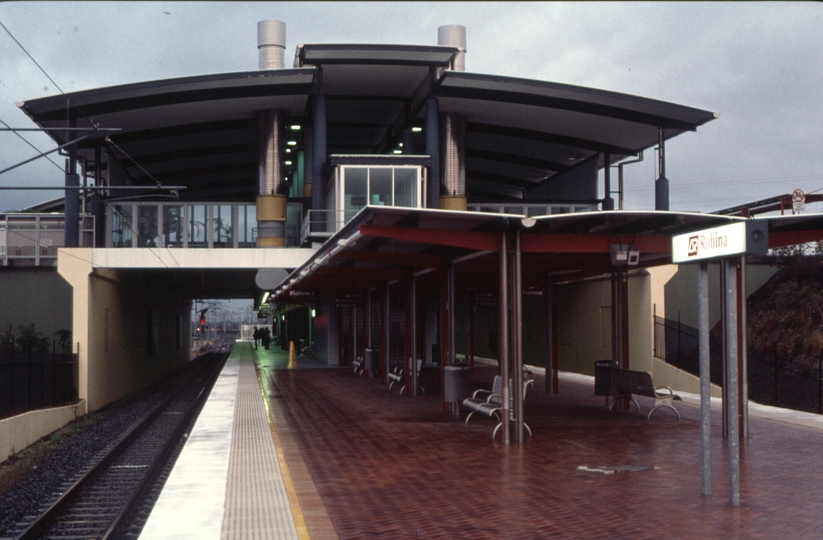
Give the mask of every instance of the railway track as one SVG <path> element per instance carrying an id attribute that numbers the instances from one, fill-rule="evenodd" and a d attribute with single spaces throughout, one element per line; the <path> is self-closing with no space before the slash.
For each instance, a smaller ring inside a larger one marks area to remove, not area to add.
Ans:
<path id="1" fill-rule="evenodd" d="M 110 539 L 137 536 L 177 456 L 182 449 L 185 439 L 231 350 L 232 340 L 224 338 L 198 370 L 177 387 L 143 420 L 136 425 L 75 483 L 68 486 L 54 503 L 23 521 L 16 539 L 57 538 Z"/>

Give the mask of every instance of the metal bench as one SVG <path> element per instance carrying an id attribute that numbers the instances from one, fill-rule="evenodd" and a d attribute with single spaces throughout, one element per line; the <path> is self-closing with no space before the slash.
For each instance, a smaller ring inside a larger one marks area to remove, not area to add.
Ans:
<path id="1" fill-rule="evenodd" d="M 390 391 L 394 383 L 402 383 L 400 389 L 399 393 L 403 395 L 405 388 L 405 369 L 401 367 L 398 367 L 389 372 L 388 376 L 389 382 L 390 380 L 389 387 Z M 423 360 L 419 358 L 416 363 L 416 369 L 418 380 Z M 422 391 L 424 395 L 426 390 L 418 384 L 418 389 Z"/>
<path id="2" fill-rule="evenodd" d="M 363 361 L 364 361 L 362 356 L 357 356 L 353 362 L 352 361 L 352 366 L 354 374 L 358 375 L 362 374 L 364 370 L 363 365 Z"/>
<path id="3" fill-rule="evenodd" d="M 647 416 L 649 420 L 653 412 L 659 408 L 671 408 L 676 414 L 679 421 L 680 414 L 671 402 L 676 401 L 682 401 L 681 397 L 673 392 L 672 388 L 667 386 L 655 387 L 650 372 L 630 370 L 615 368 L 609 368 L 615 395 L 615 401 L 612 405 L 612 409 L 619 399 L 628 399 L 637 406 L 639 412 L 641 408 L 632 395 L 639 395 L 654 398 L 656 403 Z"/>
<path id="4" fill-rule="evenodd" d="M 464 423 L 468 425 L 469 420 L 475 412 L 479 412 L 487 416 L 496 418 L 498 422 L 493 431 L 492 435 L 493 439 L 502 425 L 501 415 L 503 399 L 502 392 L 502 379 L 499 375 L 495 376 L 491 390 L 486 390 L 482 389 L 476 390 L 470 398 L 466 398 L 463 402 L 463 406 L 470 410 Z M 534 383 L 533 379 L 525 377 L 528 372 L 524 371 L 523 388 L 522 398 L 525 399 L 528 387 Z M 514 393 L 510 391 L 511 412 L 514 408 Z M 533 436 L 530 429 L 525 423 L 523 425 L 529 437 Z"/>

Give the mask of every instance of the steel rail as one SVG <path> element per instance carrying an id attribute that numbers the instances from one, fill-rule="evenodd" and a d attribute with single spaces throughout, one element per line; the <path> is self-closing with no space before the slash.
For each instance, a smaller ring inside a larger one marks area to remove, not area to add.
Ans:
<path id="1" fill-rule="evenodd" d="M 130 430 L 121 439 L 114 447 L 84 474 L 37 518 L 15 537 L 15 540 L 26 540 L 41 538 L 41 533 L 71 501 L 89 481 L 93 476 L 102 471 L 108 465 L 139 435 L 160 415 L 185 387 L 189 383 L 196 377 L 197 373 L 193 373 L 166 399 L 160 404 L 145 418 Z M 225 358 L 218 363 L 221 367 L 228 355 L 228 353 Z M 179 439 L 173 438 L 175 443 Z"/>
<path id="2" fill-rule="evenodd" d="M 100 540 L 108 540 L 118 538 L 127 524 L 127 518 L 135 507 L 141 502 L 146 491 L 153 485 L 162 469 L 167 465 L 168 459 L 176 448 L 185 431 L 189 429 L 192 421 L 197 417 L 204 406 L 219 375 L 230 353 L 226 352 L 210 376 L 209 381 L 200 391 L 194 403 L 165 445 L 163 449 L 151 465 L 122 508 L 118 513 Z"/>

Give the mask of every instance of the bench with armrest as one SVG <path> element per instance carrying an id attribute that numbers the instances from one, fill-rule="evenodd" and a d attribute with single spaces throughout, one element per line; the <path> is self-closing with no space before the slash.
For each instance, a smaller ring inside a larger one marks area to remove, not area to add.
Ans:
<path id="1" fill-rule="evenodd" d="M 355 375 L 359 375 L 363 373 L 364 369 L 363 364 L 363 357 L 358 355 L 352 363 L 353 371 Z"/>
<path id="2" fill-rule="evenodd" d="M 403 395 L 405 388 L 405 369 L 402 367 L 398 367 L 391 370 L 388 375 L 389 383 L 389 391 L 395 383 L 400 383 L 401 387 L 399 393 Z M 416 372 L 419 380 L 419 376 L 423 360 L 419 358 L 416 363 Z M 425 394 L 425 389 L 418 384 L 418 388 Z"/>
<path id="3" fill-rule="evenodd" d="M 471 411 L 466 418 L 465 424 L 468 425 L 469 420 L 475 412 L 479 412 L 487 416 L 495 418 L 498 422 L 493 431 L 492 437 L 495 438 L 498 431 L 502 425 L 502 420 L 501 415 L 503 399 L 502 392 L 503 387 L 502 383 L 502 379 L 499 375 L 494 378 L 491 390 L 479 389 L 474 392 L 472 397 L 464 399 L 463 406 Z M 522 398 L 525 399 L 528 387 L 534 383 L 533 379 L 527 377 L 528 372 L 524 371 Z M 514 394 L 511 390 L 510 395 L 511 410 L 513 413 L 514 405 Z M 525 423 L 523 425 L 529 437 L 533 436 L 530 429 Z"/>
<path id="4" fill-rule="evenodd" d="M 676 401 L 682 401 L 682 398 L 673 392 L 672 388 L 667 386 L 655 387 L 650 372 L 614 368 L 609 368 L 615 395 L 615 401 L 612 406 L 620 399 L 628 399 L 636 405 L 640 412 L 640 407 L 632 395 L 639 395 L 654 398 L 656 403 L 647 416 L 649 420 L 653 412 L 659 408 L 671 408 L 676 414 L 679 421 L 680 414 L 671 402 Z"/>

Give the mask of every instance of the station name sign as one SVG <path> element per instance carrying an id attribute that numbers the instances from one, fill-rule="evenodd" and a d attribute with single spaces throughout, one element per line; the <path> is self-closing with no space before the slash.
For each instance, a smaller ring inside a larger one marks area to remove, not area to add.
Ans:
<path id="1" fill-rule="evenodd" d="M 678 264 L 748 254 L 765 254 L 768 250 L 768 225 L 766 221 L 749 220 L 722 226 L 701 230 L 672 237 L 672 262 Z"/>

